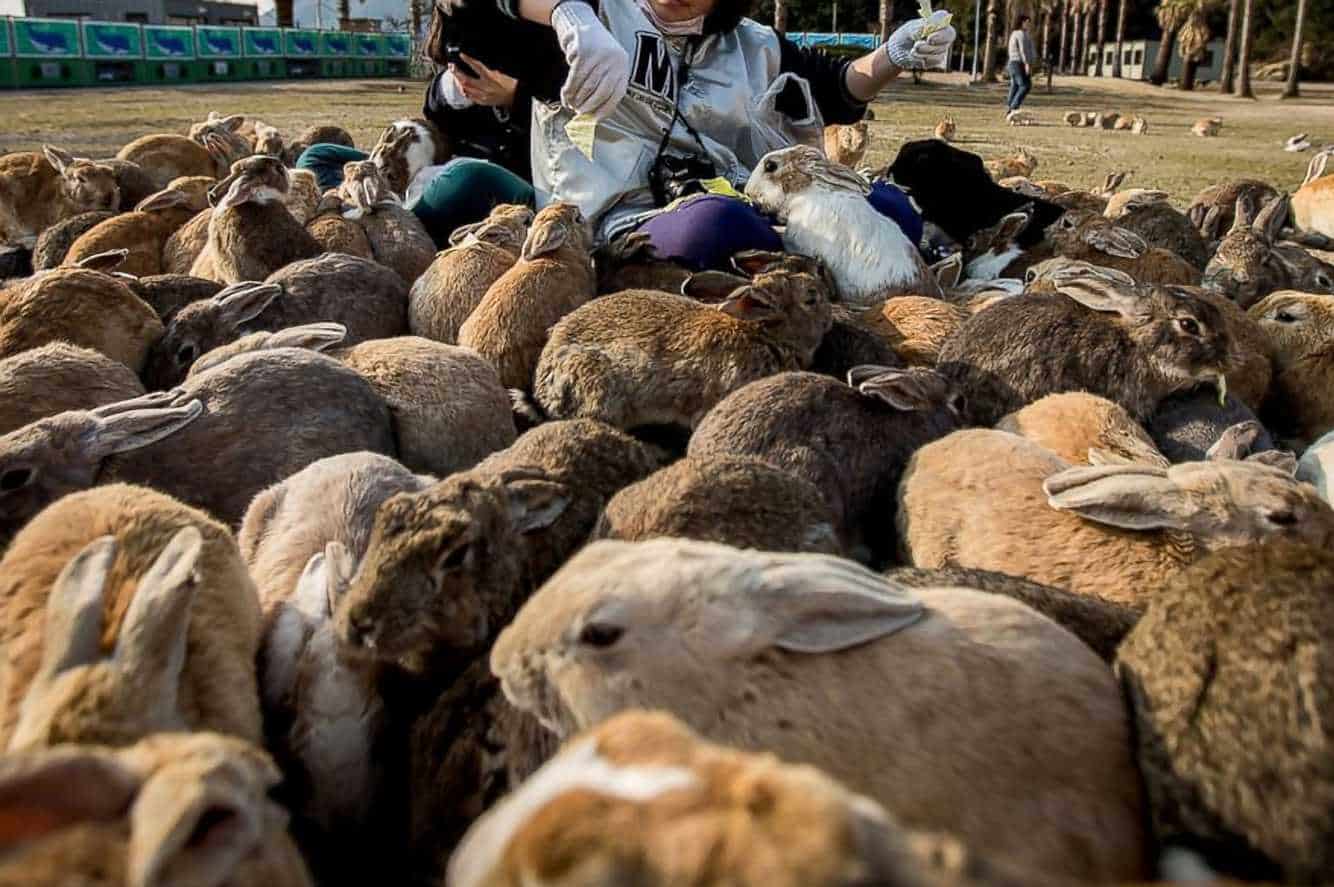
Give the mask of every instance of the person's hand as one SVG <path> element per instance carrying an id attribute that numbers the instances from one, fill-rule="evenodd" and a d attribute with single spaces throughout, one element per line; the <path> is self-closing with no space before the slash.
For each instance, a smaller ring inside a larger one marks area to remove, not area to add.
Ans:
<path id="1" fill-rule="evenodd" d="M 473 102 L 465 95 L 457 73 L 451 65 L 438 82 L 438 88 L 440 96 L 447 106 L 455 110 L 463 110 L 473 106 Z"/>
<path id="2" fill-rule="evenodd" d="M 601 118 L 610 114 L 626 93 L 629 80 L 629 59 L 626 51 L 600 21 L 591 6 L 579 0 L 567 0 L 558 5 L 551 15 L 551 22 L 570 68 L 561 96 L 562 102 L 580 114 Z"/>
<path id="3" fill-rule="evenodd" d="M 927 24 L 939 22 L 950 13 L 944 10 L 937 10 L 927 20 L 917 19 L 901 26 L 891 35 L 885 46 L 890 60 L 898 67 L 907 70 L 919 70 L 942 69 L 946 67 L 950 50 L 957 36 L 955 29 L 948 25 L 923 38 L 922 31 Z"/>
<path id="4" fill-rule="evenodd" d="M 478 73 L 478 77 L 472 77 L 456 65 L 451 64 L 448 69 L 457 82 L 462 93 L 472 104 L 509 109 L 513 105 L 518 83 L 516 79 L 488 67 L 469 55 L 461 53 L 460 58 Z"/>

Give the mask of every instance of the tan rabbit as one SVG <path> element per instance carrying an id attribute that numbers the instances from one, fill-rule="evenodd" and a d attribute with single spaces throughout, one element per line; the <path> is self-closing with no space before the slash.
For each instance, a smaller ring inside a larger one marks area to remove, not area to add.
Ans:
<path id="1" fill-rule="evenodd" d="M 1318 152 L 1310 161 L 1304 182 L 1292 196 L 1291 205 L 1294 224 L 1303 231 L 1311 232 L 1334 238 L 1334 168 L 1330 165 L 1334 156 L 1334 146 Z"/>
<path id="2" fill-rule="evenodd" d="M 289 182 L 289 189 L 284 202 L 297 221 L 304 225 L 314 216 L 322 200 L 322 196 L 317 179 L 312 171 L 303 169 L 288 169 L 287 173 Z"/>
<path id="3" fill-rule="evenodd" d="M 535 214 L 529 207 L 511 204 L 503 204 L 494 208 L 484 222 L 459 228 L 451 235 L 449 248 L 439 253 L 411 290 L 409 305 L 409 325 L 413 334 L 449 344 L 457 344 L 459 329 L 496 281 L 516 263 Z"/>
<path id="4" fill-rule="evenodd" d="M 156 193 L 138 205 L 134 211 L 113 217 L 91 229 L 73 243 L 63 264 L 75 265 L 88 256 L 114 249 L 127 249 L 129 254 L 117 271 L 139 277 L 163 274 L 163 250 L 169 237 L 207 206 L 207 190 L 183 185 L 181 189 L 170 188 Z"/>
<path id="5" fill-rule="evenodd" d="M 44 230 L 62 220 L 84 212 L 102 210 L 119 210 L 120 193 L 114 171 L 109 167 L 90 160 L 75 158 L 63 150 L 47 145 L 42 153 L 24 152 L 0 155 L 0 244 L 18 244 L 30 249 L 36 246 L 37 238 Z"/>
<path id="6" fill-rule="evenodd" d="M 1150 247 L 1142 237 L 1118 226 L 1097 212 L 1086 210 L 1072 210 L 1063 215 L 1057 223 L 1048 229 L 1047 238 L 1058 255 L 1125 272 L 1141 284 L 1177 285 L 1197 285 L 1200 281 L 1200 272 L 1186 260 L 1164 249 Z"/>
<path id="7" fill-rule="evenodd" d="M 235 162 L 253 154 L 253 144 L 238 131 L 245 121 L 244 115 L 232 115 L 224 118 L 216 112 L 210 112 L 207 120 L 201 123 L 192 124 L 188 132 L 189 137 L 200 144 L 214 157 L 220 168 L 229 169 Z"/>
<path id="8" fill-rule="evenodd" d="M 533 374 L 551 329 L 560 319 L 595 296 L 595 279 L 589 254 L 591 239 L 587 222 L 575 204 L 555 202 L 538 213 L 520 252 L 520 260 L 490 287 L 480 303 L 459 329 L 459 344 L 473 348 L 494 363 L 506 388 L 531 390 Z"/>
<path id="9" fill-rule="evenodd" d="M 237 130 L 237 134 L 248 141 L 252 154 L 263 154 L 280 158 L 284 158 L 285 148 L 284 139 L 278 129 L 257 119 L 247 118 Z"/>
<path id="10" fill-rule="evenodd" d="M 952 116 L 947 116 L 936 124 L 934 131 L 935 137 L 947 142 L 951 142 L 955 139 L 957 132 L 957 126 Z"/>
<path id="11" fill-rule="evenodd" d="M 374 253 L 365 229 L 355 221 L 344 217 L 344 203 L 336 190 L 331 190 L 322 197 L 310 219 L 305 224 L 306 230 L 321 246 L 325 252 L 346 254 L 374 261 Z"/>
<path id="12" fill-rule="evenodd" d="M 262 735 L 254 658 L 260 639 L 260 603 L 230 530 L 206 514 L 147 488 L 115 484 L 67 495 L 36 517 L 15 537 L 0 564 L 0 608 L 9 678 L 3 703 L 3 742 L 10 750 L 70 742 L 128 743 L 156 732 L 189 729 L 215 730 L 258 743 Z"/>
<path id="13" fill-rule="evenodd" d="M 289 188 L 289 179 L 281 161 L 267 156 L 257 156 L 238 161 L 229 177 L 218 184 L 209 194 L 214 206 L 210 220 L 207 244 L 192 266 L 190 273 L 194 276 L 229 284 L 249 280 L 261 280 L 292 262 L 322 254 L 322 247 L 294 218 L 283 202 Z"/>
<path id="14" fill-rule="evenodd" d="M 123 147 L 116 155 L 117 159 L 132 162 L 139 166 L 158 189 L 164 188 L 174 179 L 184 176 L 207 176 L 217 179 L 227 174 L 228 166 L 220 163 L 204 146 L 188 137 L 174 134 L 150 134 L 134 140 Z"/>
<path id="15" fill-rule="evenodd" d="M 1222 117 L 1213 117 L 1211 118 L 1202 118 L 1198 120 L 1192 125 L 1191 130 L 1194 135 L 1201 137 L 1217 137 L 1220 133 L 1223 123 Z"/>
<path id="16" fill-rule="evenodd" d="M 1256 213 L 1254 202 L 1245 197 L 1238 200 L 1232 228 L 1222 240 L 1205 270 L 1203 280 L 1206 287 L 1226 295 L 1242 307 L 1247 308 L 1276 290 L 1292 289 L 1314 294 L 1334 295 L 1334 266 L 1319 259 L 1299 246 L 1279 242 L 1280 233 L 1289 215 L 1289 201 L 1285 195 L 1274 199 Z"/>
<path id="17" fill-rule="evenodd" d="M 1017 176 L 1031 177 L 1038 165 L 1038 159 L 1025 148 L 1020 148 L 1015 155 L 986 162 L 986 167 L 996 180 Z"/>
<path id="18" fill-rule="evenodd" d="M 820 342 L 832 326 L 829 285 L 822 275 L 788 265 L 758 274 L 753 281 L 721 275 L 700 275 L 705 283 L 687 285 L 687 294 L 713 302 L 717 306 L 650 290 L 603 296 L 566 317 L 555 326 L 537 368 L 534 396 L 548 415 L 561 418 L 592 417 L 625 430 L 655 424 L 692 429 L 725 395 L 747 383 L 782 371 L 808 368 Z"/>
<path id="19" fill-rule="evenodd" d="M 435 245 L 420 220 L 403 206 L 401 201 L 390 189 L 387 179 L 377 165 L 370 161 L 348 162 L 344 168 L 344 179 L 339 191 L 345 206 L 344 217 L 356 221 L 365 232 L 375 260 L 394 270 L 410 288 L 433 262 L 436 252 Z"/>
<path id="20" fill-rule="evenodd" d="M 1083 127 L 1087 126 L 1084 112 L 1076 111 L 1069 111 L 1064 114 L 1062 119 L 1068 126 L 1075 127 Z"/>
<path id="21" fill-rule="evenodd" d="M 854 169 L 858 167 L 867 150 L 869 139 L 869 125 L 865 120 L 846 125 L 834 125 L 826 126 L 824 132 L 824 143 L 826 156 L 832 161 Z"/>

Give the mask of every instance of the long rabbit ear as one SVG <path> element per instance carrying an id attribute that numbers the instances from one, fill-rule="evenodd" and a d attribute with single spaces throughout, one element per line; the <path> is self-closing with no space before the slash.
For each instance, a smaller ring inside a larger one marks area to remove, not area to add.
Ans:
<path id="1" fill-rule="evenodd" d="M 1242 233 L 1251 227 L 1256 218 L 1258 210 L 1255 198 L 1249 193 L 1245 193 L 1238 197 L 1235 204 L 1233 225 L 1228 233 Z"/>
<path id="2" fill-rule="evenodd" d="M 1114 226 L 1099 226 L 1089 228 L 1084 231 L 1081 238 L 1084 242 L 1109 255 L 1129 259 L 1137 259 L 1148 250 L 1148 243 L 1137 234 L 1126 229 Z"/>
<path id="3" fill-rule="evenodd" d="M 964 268 L 963 252 L 956 252 L 929 267 L 938 284 L 943 288 L 947 289 L 957 286 L 962 276 Z"/>
<path id="4" fill-rule="evenodd" d="M 1281 231 L 1287 222 L 1290 207 L 1288 195 L 1281 195 L 1268 203 L 1256 217 L 1252 226 L 1253 233 L 1270 243 L 1278 242 Z"/>
<path id="5" fill-rule="evenodd" d="M 1114 280 L 1105 280 L 1100 276 L 1091 275 L 1067 281 L 1056 280 L 1058 292 L 1092 310 L 1102 313 L 1116 313 L 1127 319 L 1143 316 L 1148 306 L 1136 290 L 1124 286 Z"/>
<path id="6" fill-rule="evenodd" d="M 250 281 L 243 281 L 228 286 L 213 297 L 212 301 L 218 310 L 220 319 L 235 328 L 256 318 L 284 292 L 279 284 Z"/>
<path id="7" fill-rule="evenodd" d="M 944 378 L 933 370 L 922 368 L 890 368 L 871 366 L 858 366 L 848 372 L 848 383 L 862 394 L 880 399 L 896 409 L 905 412 L 930 410 L 944 404 L 948 398 L 949 386 Z"/>
<path id="8" fill-rule="evenodd" d="M 162 406 L 163 394 L 179 395 L 172 392 L 155 394 L 106 406 L 91 412 L 96 422 L 82 437 L 80 442 L 90 458 L 100 460 L 117 453 L 143 448 L 179 431 L 203 414 L 205 406 L 198 399 Z"/>
<path id="9" fill-rule="evenodd" d="M 11 849 L 77 824 L 114 821 L 123 816 L 140 785 L 140 778 L 107 750 L 75 745 L 66 745 L 44 750 L 0 757 L 0 850 Z"/>
<path id="10" fill-rule="evenodd" d="M 1248 420 L 1229 426 L 1206 451 L 1205 459 L 1209 461 L 1228 460 L 1244 460 L 1251 455 L 1256 445 L 1265 434 L 1263 426 L 1257 420 Z"/>
<path id="11" fill-rule="evenodd" d="M 706 304 L 721 304 L 734 292 L 750 283 L 747 278 L 725 272 L 709 270 L 694 273 L 681 284 L 681 295 Z"/>
<path id="12" fill-rule="evenodd" d="M 348 329 L 342 324 L 331 322 L 318 322 L 284 329 L 273 333 L 265 344 L 266 349 L 292 347 L 321 352 L 344 342 Z"/>
<path id="13" fill-rule="evenodd" d="M 826 159 L 817 149 L 811 148 L 795 149 L 793 157 L 796 167 L 816 181 L 837 190 L 853 190 L 865 195 L 871 193 L 871 187 L 867 179 L 855 171 Z"/>
<path id="14" fill-rule="evenodd" d="M 1185 529 L 1199 509 L 1188 493 L 1173 483 L 1165 469 L 1151 466 L 1128 465 L 1091 468 L 1072 468 L 1046 479 L 1044 486 L 1050 507 L 1073 512 L 1084 518 L 1106 525 L 1128 530 Z"/>
<path id="15" fill-rule="evenodd" d="M 521 258 L 528 261 L 554 252 L 561 248 L 567 241 L 570 234 L 568 225 L 558 222 L 544 221 L 536 224 L 531 228 L 521 250 Z"/>
<path id="16" fill-rule="evenodd" d="M 42 658 L 37 675 L 39 680 L 45 682 L 72 668 L 94 664 L 101 659 L 101 636 L 103 629 L 104 593 L 117 549 L 114 537 L 104 536 L 90 543 L 67 563 L 55 582 L 48 597 Z"/>
<path id="17" fill-rule="evenodd" d="M 120 249 L 108 250 L 85 257 L 77 262 L 75 266 L 83 269 L 109 273 L 120 267 L 129 256 L 129 249 Z"/>
<path id="18" fill-rule="evenodd" d="M 572 499 L 570 488 L 562 484 L 546 480 L 516 478 L 506 482 L 505 486 L 508 497 L 510 517 L 515 530 L 522 534 L 530 533 L 550 526 L 566 511 Z"/>
<path id="19" fill-rule="evenodd" d="M 51 145 L 43 145 L 43 153 L 45 158 L 58 172 L 63 174 L 68 166 L 74 163 L 74 158 L 69 152 Z"/>
<path id="20" fill-rule="evenodd" d="M 264 835 L 264 799 L 247 791 L 232 774 L 208 774 L 160 772 L 148 780 L 135 801 L 130 814 L 131 832 L 127 865 L 126 887 L 173 887 L 185 884 L 213 887 L 232 882 L 238 864 L 255 851 Z"/>

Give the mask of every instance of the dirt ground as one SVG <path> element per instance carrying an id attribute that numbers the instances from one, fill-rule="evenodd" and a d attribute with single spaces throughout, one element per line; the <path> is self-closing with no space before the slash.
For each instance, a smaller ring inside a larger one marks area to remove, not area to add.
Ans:
<path id="1" fill-rule="evenodd" d="M 901 142 L 929 136 L 937 120 L 948 113 L 958 124 L 957 145 L 989 158 L 1005 155 L 1024 145 L 1040 159 L 1035 178 L 1061 180 L 1073 186 L 1095 186 L 1111 171 L 1128 170 L 1127 186 L 1163 188 L 1183 205 L 1201 188 L 1228 177 L 1256 176 L 1290 189 L 1301 183 L 1309 154 L 1284 153 L 1280 147 L 1289 136 L 1306 131 L 1316 145 L 1334 143 L 1334 84 L 1309 85 L 1300 101 L 1278 101 L 1275 84 L 1258 84 L 1260 101 L 1244 101 L 1221 96 L 1209 89 L 1188 93 L 1122 81 L 1058 77 L 1050 95 L 1040 79 L 1026 106 L 1039 119 L 1038 127 L 1007 127 L 1003 121 L 1004 85 L 970 86 L 963 75 L 932 75 L 916 86 L 906 77 L 894 84 L 876 101 L 868 165 L 879 166 L 891 159 Z M 49 141 L 85 155 L 108 156 L 132 138 L 153 131 L 180 131 L 212 110 L 256 116 L 290 134 L 316 123 L 336 123 L 349 129 L 359 145 L 370 145 L 388 120 L 420 111 L 422 84 L 414 81 L 378 80 L 259 83 L 160 88 L 85 89 L 0 94 L 0 151 L 29 150 Z M 1066 127 L 1060 120 L 1066 110 L 1095 110 L 1142 114 L 1151 124 L 1147 135 Z M 1206 115 L 1224 119 L 1221 137 L 1207 140 L 1190 134 L 1191 123 Z"/>

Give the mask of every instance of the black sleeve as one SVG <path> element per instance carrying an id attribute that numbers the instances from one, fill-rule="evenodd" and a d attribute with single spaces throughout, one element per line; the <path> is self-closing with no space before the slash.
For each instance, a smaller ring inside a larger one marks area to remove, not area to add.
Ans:
<path id="1" fill-rule="evenodd" d="M 523 90 L 532 97 L 545 102 L 557 101 L 568 71 L 563 54 L 550 27 L 518 19 L 510 14 L 516 11 L 517 0 L 463 0 L 453 11 L 447 21 L 446 40 L 485 64 L 519 80 Z"/>
<path id="2" fill-rule="evenodd" d="M 851 124 L 863 118 L 867 104 L 856 99 L 848 90 L 846 84 L 846 72 L 850 63 L 831 57 L 816 49 L 799 47 L 780 33 L 779 38 L 781 55 L 780 72 L 797 74 L 809 82 L 813 98 L 826 124 Z M 791 97 L 786 94 L 780 98 L 779 108 L 790 117 L 801 119 L 808 115 L 799 113 L 801 102 L 798 93 Z"/>
<path id="3" fill-rule="evenodd" d="M 448 136 L 454 154 L 488 160 L 505 167 L 527 181 L 531 180 L 530 152 L 532 96 L 520 80 L 513 107 L 507 112 L 481 106 L 462 109 L 453 109 L 439 96 L 438 80 L 448 72 L 442 70 L 428 83 L 422 115 Z"/>

